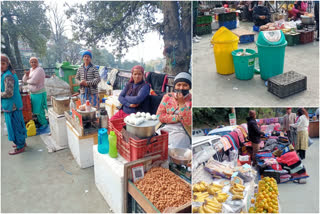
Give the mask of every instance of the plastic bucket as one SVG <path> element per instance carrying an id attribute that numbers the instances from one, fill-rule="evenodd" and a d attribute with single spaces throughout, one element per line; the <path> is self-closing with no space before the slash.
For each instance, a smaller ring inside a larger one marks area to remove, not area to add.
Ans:
<path id="1" fill-rule="evenodd" d="M 263 80 L 267 80 L 272 77 L 283 73 L 284 64 L 285 50 L 286 45 L 287 47 L 287 43 L 285 40 L 285 43 L 281 45 L 277 46 L 271 46 L 261 45 L 257 43 L 258 50 L 259 64 L 261 77 Z"/>
<path id="2" fill-rule="evenodd" d="M 232 52 L 233 59 L 235 70 L 235 74 L 237 79 L 244 80 L 249 80 L 253 78 L 254 74 L 254 66 L 255 62 L 256 54 L 255 50 L 250 49 L 246 49 L 245 52 L 249 53 L 252 55 L 244 56 L 237 56 L 237 53 L 242 52 L 243 52 L 243 49 L 239 49 Z"/>
<path id="3" fill-rule="evenodd" d="M 229 30 L 225 27 L 221 27 L 213 36 L 210 42 L 214 45 L 213 50 L 215 58 L 216 68 L 218 73 L 224 75 L 232 74 L 235 72 L 232 55 L 232 51 L 237 50 L 238 46 L 239 38 Z"/>

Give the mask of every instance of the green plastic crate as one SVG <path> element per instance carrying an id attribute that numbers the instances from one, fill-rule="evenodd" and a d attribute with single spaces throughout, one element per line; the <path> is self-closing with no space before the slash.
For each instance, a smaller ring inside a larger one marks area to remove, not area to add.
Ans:
<path id="1" fill-rule="evenodd" d="M 200 25 L 197 25 L 196 28 L 196 34 L 199 35 L 211 34 L 212 33 L 211 24 L 204 24 Z"/>
<path id="2" fill-rule="evenodd" d="M 198 16 L 197 19 L 197 23 L 196 21 L 197 25 L 206 24 L 211 24 L 212 20 L 212 16 Z"/>
<path id="3" fill-rule="evenodd" d="M 289 43 L 286 45 L 291 46 L 298 45 L 300 42 L 300 33 L 295 33 L 297 34 L 285 34 L 286 41 Z"/>
<path id="4" fill-rule="evenodd" d="M 236 20 L 236 12 L 231 12 L 227 13 L 222 13 L 218 14 L 218 20 L 222 22 L 231 21 Z"/>
<path id="5" fill-rule="evenodd" d="M 76 75 L 77 71 L 80 66 L 81 65 L 72 65 L 68 62 L 63 62 L 62 64 L 58 63 L 56 65 L 55 72 L 56 76 L 60 78 L 62 80 L 68 83 L 69 85 L 69 76 Z M 64 76 L 62 77 L 60 77 L 59 72 L 60 67 L 63 70 L 64 74 Z M 76 86 L 72 88 L 74 92 L 78 91 L 80 87 L 78 86 Z M 73 77 L 72 81 L 74 85 L 75 83 L 75 79 Z"/>

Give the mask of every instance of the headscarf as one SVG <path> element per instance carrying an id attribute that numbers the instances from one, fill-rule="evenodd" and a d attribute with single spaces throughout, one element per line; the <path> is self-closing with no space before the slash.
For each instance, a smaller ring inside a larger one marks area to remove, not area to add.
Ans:
<path id="1" fill-rule="evenodd" d="M 132 76 L 135 69 L 139 69 L 142 73 L 143 76 L 144 74 L 144 68 L 142 66 L 138 65 L 137 65 L 133 67 L 132 66 L 131 72 L 131 76 L 129 82 L 129 83 L 133 83 L 134 81 Z"/>
<path id="2" fill-rule="evenodd" d="M 2 54 L 1 55 L 1 61 L 3 61 L 7 63 L 8 65 L 8 71 L 9 69 L 12 73 L 16 73 L 15 72 L 8 57 L 6 55 Z"/>
<path id="3" fill-rule="evenodd" d="M 29 64 L 32 60 L 36 60 L 39 65 L 39 62 L 37 58 L 35 57 L 31 57 L 29 61 Z"/>

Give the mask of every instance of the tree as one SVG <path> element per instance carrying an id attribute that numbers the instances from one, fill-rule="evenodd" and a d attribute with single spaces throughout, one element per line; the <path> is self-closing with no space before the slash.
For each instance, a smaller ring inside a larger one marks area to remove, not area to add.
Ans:
<path id="1" fill-rule="evenodd" d="M 1 52 L 7 54 L 12 62 L 13 66 L 16 68 L 23 68 L 23 65 L 19 48 L 19 41 L 20 39 L 28 43 L 28 44 L 38 55 L 43 56 L 46 51 L 46 44 L 49 38 L 50 34 L 50 30 L 47 17 L 45 15 L 46 9 L 47 9 L 43 2 L 33 1 L 5 1 L 1 3 L 1 34 L 3 39 L 1 39 Z"/>
<path id="2" fill-rule="evenodd" d="M 79 4 L 75 5 L 67 11 L 67 17 L 72 19 L 74 36 L 77 40 L 84 40 L 88 46 L 92 46 L 101 43 L 111 44 L 114 48 L 114 53 L 117 58 L 123 56 L 128 49 L 142 42 L 146 33 L 153 31 L 158 31 L 163 37 L 165 47 L 164 54 L 166 58 L 166 65 L 164 70 L 167 74 L 174 75 L 180 72 L 188 71 L 190 66 L 191 46 L 191 2 L 184 1 L 180 2 L 174 1 L 155 2 L 139 1 L 113 2 L 109 1 L 90 1 L 83 5 Z M 155 14 L 159 14 L 160 10 L 164 18 L 160 20 L 156 18 Z"/>

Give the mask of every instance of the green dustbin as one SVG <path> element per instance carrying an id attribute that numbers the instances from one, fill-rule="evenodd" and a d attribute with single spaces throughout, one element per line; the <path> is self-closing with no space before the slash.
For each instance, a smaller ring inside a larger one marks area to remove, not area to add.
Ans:
<path id="1" fill-rule="evenodd" d="M 284 62 L 285 52 L 285 47 L 287 46 L 287 42 L 283 33 L 281 30 L 277 30 L 273 31 L 260 31 L 256 44 L 258 48 L 259 65 L 260 69 L 261 78 L 264 80 L 270 79 L 269 78 L 283 73 Z"/>
<path id="2" fill-rule="evenodd" d="M 68 83 L 69 85 L 69 76 L 76 75 L 77 71 L 80 66 L 81 65 L 71 65 L 70 62 L 63 62 L 62 64 L 60 63 L 56 63 L 56 67 L 55 72 L 56 76 L 57 76 L 62 80 Z M 75 92 L 78 91 L 79 87 L 80 86 L 75 86 L 77 87 L 73 87 L 73 91 Z M 59 71 L 61 68 L 63 72 L 63 76 L 61 76 Z M 72 81 L 74 85 L 75 83 L 75 81 L 73 77 Z"/>
<path id="3" fill-rule="evenodd" d="M 232 53 L 235 70 L 235 74 L 237 79 L 244 80 L 249 80 L 253 78 L 254 72 L 254 66 L 255 62 L 256 54 L 255 50 L 250 49 L 246 49 L 245 48 L 245 52 L 251 54 L 249 55 L 238 55 L 239 53 L 244 52 L 244 50 L 242 49 L 238 49 L 232 52 Z"/>

